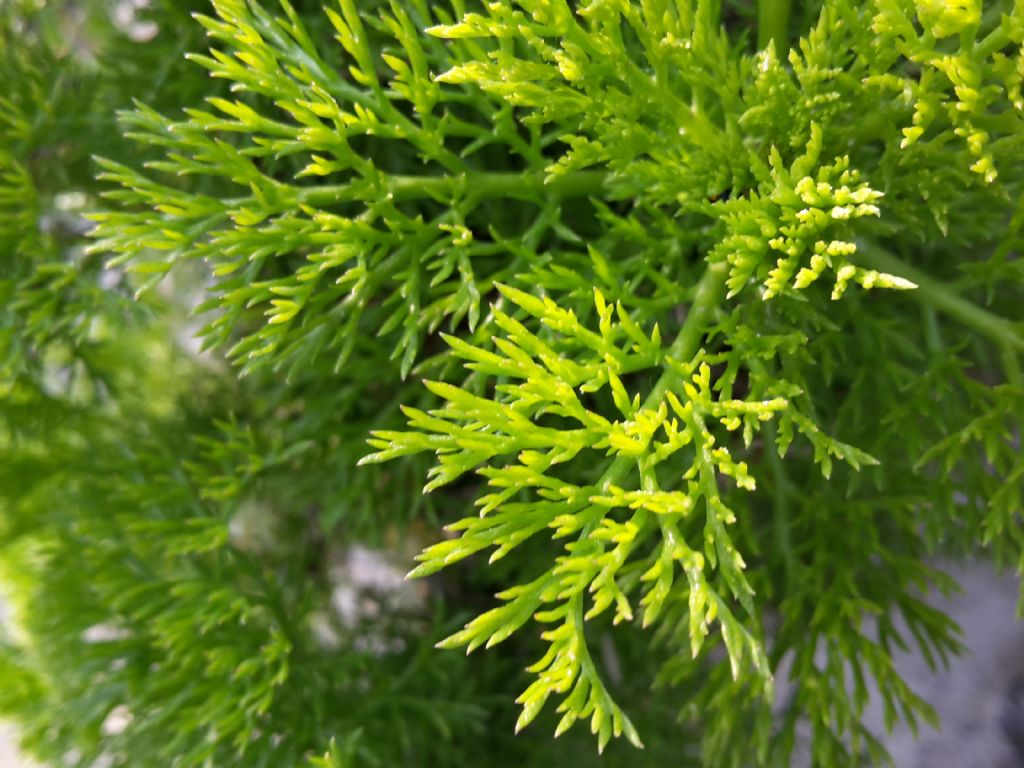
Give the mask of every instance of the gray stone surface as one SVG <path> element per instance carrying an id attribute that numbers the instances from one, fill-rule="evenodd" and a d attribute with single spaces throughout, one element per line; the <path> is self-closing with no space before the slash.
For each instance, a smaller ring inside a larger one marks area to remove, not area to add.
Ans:
<path id="1" fill-rule="evenodd" d="M 950 659 L 949 667 L 932 671 L 909 639 L 910 651 L 895 654 L 895 668 L 911 689 L 934 707 L 942 722 L 938 731 L 923 723 L 916 736 L 906 724 L 898 724 L 891 734 L 886 732 L 880 698 L 874 695 L 866 710 L 863 723 L 876 734 L 889 750 L 896 768 L 1024 768 L 1024 760 L 1014 749 L 1006 733 L 1007 715 L 1015 713 L 1009 695 L 1013 681 L 1024 678 L 1024 623 L 1016 621 L 1018 579 L 1012 574 L 997 575 L 988 563 L 972 562 L 939 566 L 958 581 L 962 590 L 948 597 L 929 595 L 928 603 L 951 616 L 962 629 L 963 655 Z M 791 768 L 811 768 L 809 753 L 809 728 L 798 727 L 796 752 Z M 777 703 L 788 699 L 787 671 L 783 668 L 777 676 Z M 1010 724 L 1017 722 L 1024 739 L 1024 701 Z M 874 632 L 867 620 L 864 630 L 869 636 Z"/>
<path id="2" fill-rule="evenodd" d="M 936 597 L 931 603 L 954 618 L 962 629 L 966 653 L 952 661 L 948 670 L 933 673 L 920 656 L 906 653 L 896 658 L 897 668 L 911 688 L 936 708 L 943 724 L 939 732 L 926 727 L 916 740 L 908 727 L 901 726 L 884 738 L 898 768 L 1024 768 L 1024 763 L 1013 749 L 1002 725 L 1003 718 L 1012 709 L 1008 695 L 1013 680 L 1024 673 L 1024 623 L 1015 620 L 1019 580 L 1012 574 L 997 575 L 985 562 L 943 566 L 962 585 L 962 591 L 948 598 Z M 866 714 L 865 723 L 883 735 L 881 706 L 873 705 Z"/>

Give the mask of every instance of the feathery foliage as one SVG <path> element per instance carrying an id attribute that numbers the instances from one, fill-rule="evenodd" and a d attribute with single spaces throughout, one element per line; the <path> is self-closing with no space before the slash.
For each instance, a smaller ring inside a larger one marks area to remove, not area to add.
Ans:
<path id="1" fill-rule="evenodd" d="M 870 696 L 882 700 L 887 721 L 935 722 L 934 710 L 895 674 L 893 652 L 912 645 L 933 665 L 959 650 L 957 627 L 926 599 L 956 586 L 935 564 L 935 554 L 985 552 L 1022 572 L 1024 272 L 1021 268 L 1024 6 L 1020 1 L 848 0 L 736 2 L 709 0 L 404 0 L 316 3 L 216 0 L 190 5 L 163 0 L 147 11 L 152 41 L 98 28 L 91 54 L 60 44 L 72 6 L 17 3 L 0 12 L 0 561 L 13 617 L 0 657 L 10 689 L 0 709 L 21 721 L 26 748 L 57 765 L 463 765 L 487 754 L 510 763 L 589 760 L 594 740 L 609 764 L 787 765 L 799 743 L 821 767 L 885 762 L 884 744 L 861 721 Z M 412 586 L 345 604 L 344 562 L 359 542 L 417 556 Z M 514 733 L 540 718 L 563 738 Z M 432 647 L 494 650 L 468 660 Z"/>

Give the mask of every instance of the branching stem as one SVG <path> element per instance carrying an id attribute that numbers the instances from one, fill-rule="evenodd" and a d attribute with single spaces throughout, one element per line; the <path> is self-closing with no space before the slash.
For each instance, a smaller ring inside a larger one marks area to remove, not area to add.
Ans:
<path id="1" fill-rule="evenodd" d="M 973 52 L 976 57 L 983 59 L 988 57 L 1006 47 L 1011 41 L 1006 26 L 1001 24 L 976 45 Z"/>
<path id="2" fill-rule="evenodd" d="M 716 263 L 708 266 L 695 291 L 694 299 L 680 332 L 668 351 L 668 356 L 680 360 L 689 360 L 696 352 L 713 313 L 720 305 L 724 297 L 728 272 L 726 263 Z M 575 628 L 581 638 L 581 664 L 588 665 L 587 670 L 593 680 L 597 678 L 584 636 L 584 622 L 583 595 L 579 593 L 573 596 L 570 608 Z M 669 370 L 663 373 L 642 405 L 643 409 L 654 409 L 659 406 L 668 391 L 678 383 L 679 373 Z M 618 456 L 597 481 L 596 486 L 603 489 L 618 483 L 630 468 L 636 464 L 635 459 L 628 456 Z M 599 508 L 599 515 L 587 521 L 580 535 L 580 541 L 587 539 L 602 518 L 604 510 Z M 555 578 L 553 573 L 549 581 L 553 582 Z"/>
<path id="3" fill-rule="evenodd" d="M 384 184 L 384 190 L 397 201 L 428 199 L 444 200 L 463 190 L 469 195 L 481 199 L 524 198 L 552 196 L 561 199 L 590 196 L 599 193 L 607 177 L 607 173 L 596 171 L 581 171 L 554 177 L 542 172 L 529 173 L 499 172 L 430 176 L 389 176 Z M 301 203 L 318 207 L 354 200 L 353 187 L 347 184 L 299 189 Z"/>
<path id="4" fill-rule="evenodd" d="M 689 312 L 679 333 L 668 351 L 668 356 L 681 361 L 688 361 L 696 353 L 712 315 L 723 301 L 728 273 L 727 264 L 720 262 L 708 266 L 704 275 L 697 285 Z M 667 392 L 680 383 L 678 372 L 669 370 L 663 373 L 642 405 L 643 409 L 655 410 L 662 403 Z M 630 456 L 619 456 L 608 468 L 597 482 L 598 488 L 605 488 L 620 481 L 630 467 L 636 463 Z M 581 535 L 588 536 L 593 523 L 589 523 Z"/>

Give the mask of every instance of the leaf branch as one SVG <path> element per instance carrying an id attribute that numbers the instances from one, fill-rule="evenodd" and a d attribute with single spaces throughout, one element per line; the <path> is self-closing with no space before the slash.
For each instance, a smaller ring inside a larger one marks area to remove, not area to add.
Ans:
<path id="1" fill-rule="evenodd" d="M 563 199 L 589 196 L 600 190 L 607 178 L 607 174 L 595 171 L 581 171 L 551 176 L 545 173 L 490 172 L 457 174 L 438 176 L 402 175 L 384 176 L 381 185 L 385 193 L 397 201 L 432 198 L 440 200 L 451 197 L 462 189 L 476 199 L 548 197 Z M 303 204 L 322 207 L 358 198 L 360 187 L 348 184 L 313 187 L 299 190 L 299 199 Z"/>

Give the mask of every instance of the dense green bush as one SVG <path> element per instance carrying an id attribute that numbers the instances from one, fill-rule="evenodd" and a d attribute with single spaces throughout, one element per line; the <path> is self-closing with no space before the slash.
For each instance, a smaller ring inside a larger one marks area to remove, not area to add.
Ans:
<path id="1" fill-rule="evenodd" d="M 56 766 L 173 766 L 788 765 L 800 732 L 818 767 L 884 762 L 884 747 L 860 722 L 869 695 L 882 699 L 888 721 L 934 722 L 934 711 L 895 674 L 892 651 L 911 646 L 936 665 L 959 650 L 957 626 L 926 603 L 929 591 L 955 588 L 931 555 L 986 552 L 998 563 L 1023 568 L 1022 489 L 1024 226 L 1024 2 L 965 0 L 722 0 L 340 0 L 326 2 L 159 0 L 137 3 L 11 0 L 0 6 L 0 575 L 8 617 L 0 636 L 0 713 L 17 721 L 27 753 Z M 355 588 L 365 547 L 375 551 L 384 586 Z M 387 563 L 423 580 L 395 587 Z"/>

